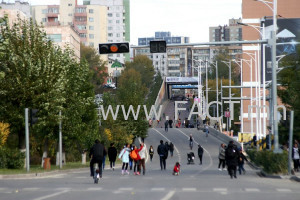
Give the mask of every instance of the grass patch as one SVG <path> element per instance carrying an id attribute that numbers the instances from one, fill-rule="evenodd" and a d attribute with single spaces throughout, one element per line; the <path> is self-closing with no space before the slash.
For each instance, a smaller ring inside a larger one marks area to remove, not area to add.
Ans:
<path id="1" fill-rule="evenodd" d="M 32 165 L 30 166 L 30 170 L 28 173 L 37 173 L 50 172 L 56 170 L 64 170 L 73 169 L 89 167 L 89 162 L 88 162 L 84 165 L 81 164 L 81 162 L 70 162 L 65 165 L 64 164 L 62 169 L 59 169 L 59 166 L 53 165 L 51 165 L 51 169 L 49 170 L 45 170 L 40 166 L 42 165 Z M 0 169 L 0 174 L 3 175 L 20 174 L 27 174 L 26 168 L 23 169 Z"/>

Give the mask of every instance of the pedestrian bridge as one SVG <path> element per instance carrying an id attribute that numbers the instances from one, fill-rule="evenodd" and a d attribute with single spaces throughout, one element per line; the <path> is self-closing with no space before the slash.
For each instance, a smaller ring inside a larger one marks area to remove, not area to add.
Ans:
<path id="1" fill-rule="evenodd" d="M 172 88 L 173 89 L 197 89 L 198 87 L 198 77 L 165 77 L 165 84 L 166 88 L 167 98 L 170 99 L 171 95 Z"/>

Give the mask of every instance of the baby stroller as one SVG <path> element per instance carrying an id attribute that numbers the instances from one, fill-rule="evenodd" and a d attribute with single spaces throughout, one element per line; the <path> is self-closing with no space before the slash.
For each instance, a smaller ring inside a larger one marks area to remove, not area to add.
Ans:
<path id="1" fill-rule="evenodd" d="M 194 161 L 195 157 L 193 152 L 191 152 L 187 154 L 187 158 L 188 162 L 187 164 L 194 164 Z"/>

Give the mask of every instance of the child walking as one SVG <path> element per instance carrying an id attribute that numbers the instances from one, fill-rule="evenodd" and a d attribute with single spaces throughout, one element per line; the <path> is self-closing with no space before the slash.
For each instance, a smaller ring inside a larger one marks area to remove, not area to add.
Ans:
<path id="1" fill-rule="evenodd" d="M 176 163 L 173 170 L 173 175 L 178 176 L 180 172 L 180 166 L 179 162 L 176 162 Z"/>

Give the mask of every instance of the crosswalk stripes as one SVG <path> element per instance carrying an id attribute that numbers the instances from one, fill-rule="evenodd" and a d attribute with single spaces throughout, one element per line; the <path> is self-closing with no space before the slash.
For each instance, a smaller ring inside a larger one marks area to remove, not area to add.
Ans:
<path id="1" fill-rule="evenodd" d="M 260 190 L 256 188 L 245 188 L 245 191 L 248 192 L 260 192 Z"/>
<path id="2" fill-rule="evenodd" d="M 193 191 L 197 191 L 197 189 L 195 188 L 182 188 L 182 191 L 187 191 L 185 192 Z"/>
<path id="3" fill-rule="evenodd" d="M 165 188 L 151 188 L 151 191 L 165 191 Z"/>
<path id="4" fill-rule="evenodd" d="M 279 192 L 291 192 L 291 190 L 289 189 L 285 189 L 277 188 L 276 190 Z"/>

